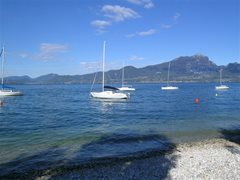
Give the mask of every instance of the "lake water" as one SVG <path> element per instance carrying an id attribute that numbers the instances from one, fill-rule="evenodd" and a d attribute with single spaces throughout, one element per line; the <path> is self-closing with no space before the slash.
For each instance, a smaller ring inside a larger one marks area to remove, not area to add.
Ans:
<path id="1" fill-rule="evenodd" d="M 226 91 L 216 91 L 214 88 L 216 84 L 208 83 L 203 84 L 178 84 L 180 89 L 175 91 L 162 91 L 159 84 L 135 84 L 136 91 L 131 94 L 131 98 L 127 100 L 117 101 L 103 101 L 95 100 L 89 97 L 90 85 L 37 85 L 15 86 L 19 89 L 24 92 L 25 96 L 15 97 L 7 97 L 3 99 L 5 105 L 0 108 L 0 176 L 6 174 L 16 172 L 23 172 L 36 169 L 43 169 L 61 166 L 76 166 L 95 159 L 111 157 L 127 157 L 135 154 L 153 151 L 162 148 L 166 142 L 176 143 L 192 141 L 219 136 L 221 136 L 221 129 L 235 129 L 240 127 L 240 83 L 234 83 L 228 84 L 230 89 Z M 195 104 L 195 98 L 199 98 L 199 104 Z M 100 89 L 100 85 L 95 87 L 94 89 Z"/>

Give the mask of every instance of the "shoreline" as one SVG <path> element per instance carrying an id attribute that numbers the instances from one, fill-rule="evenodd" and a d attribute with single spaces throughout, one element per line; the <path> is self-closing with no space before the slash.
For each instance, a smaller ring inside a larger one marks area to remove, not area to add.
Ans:
<path id="1" fill-rule="evenodd" d="M 36 86 L 41 85 L 87 85 L 91 86 L 92 83 L 90 82 L 88 83 L 9 83 L 9 85 L 24 86 L 32 85 Z M 219 80 L 215 80 L 217 81 L 172 81 L 169 83 L 178 84 L 215 84 L 213 85 L 219 84 Z M 147 82 L 134 82 L 130 83 L 133 85 L 142 84 L 160 84 L 158 85 L 166 84 L 166 81 L 149 81 Z M 240 81 L 227 81 L 224 83 L 231 84 L 239 84 L 240 82 Z M 118 80 L 117 82 L 113 82 L 112 84 L 119 84 Z M 100 83 L 95 83 L 100 85 L 102 84 Z"/>
<path id="2" fill-rule="evenodd" d="M 38 172 L 34 171 L 26 174 L 10 174 L 5 177 L 8 178 L 31 178 L 40 180 L 51 179 L 240 179 L 240 145 L 238 135 L 234 138 L 234 142 L 230 139 L 216 138 L 194 142 L 182 143 L 175 146 L 168 150 L 160 152 L 154 152 L 150 154 L 146 154 L 141 157 L 123 158 L 115 159 L 115 161 L 110 163 L 106 161 L 103 163 L 98 163 L 93 165 L 89 164 L 76 167 L 44 170 Z"/>
<path id="3" fill-rule="evenodd" d="M 53 176 L 55 178 L 64 178 L 97 179 L 240 179 L 240 145 L 221 138 L 216 138 L 195 142 L 178 144 L 172 152 L 168 152 L 151 157 L 147 157 L 142 159 L 130 160 L 110 165 L 104 165 L 99 167 L 82 169 Z M 51 176 L 43 176 L 37 179 L 48 179 L 53 177 Z"/>

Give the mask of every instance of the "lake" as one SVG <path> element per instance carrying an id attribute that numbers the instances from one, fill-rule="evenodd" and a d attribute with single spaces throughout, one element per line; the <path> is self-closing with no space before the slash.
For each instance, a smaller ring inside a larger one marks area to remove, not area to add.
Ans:
<path id="1" fill-rule="evenodd" d="M 130 157 L 135 155 L 153 151 L 166 147 L 171 142 L 172 144 L 193 141 L 221 136 L 221 130 L 232 130 L 240 128 L 240 83 L 232 83 L 226 84 L 231 88 L 226 91 L 215 91 L 215 83 L 183 83 L 177 85 L 180 90 L 170 91 L 161 91 L 161 84 L 135 84 L 136 91 L 131 94 L 131 98 L 127 100 L 115 101 L 106 101 L 93 99 L 89 97 L 89 92 L 92 85 L 23 85 L 15 86 L 25 94 L 24 96 L 3 98 L 4 106 L 0 108 L 0 176 L 15 172 L 26 172 L 32 170 L 54 168 L 62 166 L 75 166 L 99 159 L 119 157 Z M 199 104 L 195 103 L 195 98 L 199 98 Z M 100 89 L 100 85 L 96 85 L 94 89 Z"/>

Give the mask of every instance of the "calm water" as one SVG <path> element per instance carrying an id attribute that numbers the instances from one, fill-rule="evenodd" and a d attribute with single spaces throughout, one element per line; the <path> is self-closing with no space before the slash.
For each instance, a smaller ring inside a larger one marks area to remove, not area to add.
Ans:
<path id="1" fill-rule="evenodd" d="M 163 143 L 169 141 L 174 143 L 190 141 L 206 138 L 220 136 L 222 129 L 231 129 L 240 127 L 240 83 L 231 83 L 229 91 L 216 91 L 214 88 L 215 84 L 178 84 L 180 89 L 176 91 L 162 91 L 159 84 L 139 84 L 134 86 L 137 90 L 132 94 L 130 100 L 116 101 L 100 101 L 89 98 L 90 85 L 39 85 L 17 86 L 17 88 L 23 91 L 25 95 L 21 97 L 12 97 L 4 98 L 5 105 L 0 108 L 0 175 L 15 172 L 23 172 L 32 169 L 41 169 L 63 165 L 68 166 L 78 165 L 97 158 L 130 156 L 136 153 L 155 150 L 163 147 Z M 199 104 L 195 105 L 195 98 L 199 98 Z"/>

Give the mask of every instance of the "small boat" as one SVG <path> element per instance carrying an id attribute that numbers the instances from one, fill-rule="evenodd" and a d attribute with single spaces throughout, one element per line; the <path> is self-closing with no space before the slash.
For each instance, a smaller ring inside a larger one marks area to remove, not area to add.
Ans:
<path id="1" fill-rule="evenodd" d="M 225 90 L 229 89 L 229 87 L 225 85 L 222 85 L 214 87 L 217 89 L 215 90 Z"/>
<path id="2" fill-rule="evenodd" d="M 222 84 L 222 73 L 223 69 L 222 69 L 218 72 L 220 72 L 220 86 L 216 86 L 215 89 L 218 90 L 227 90 L 230 88 L 227 86 Z"/>
<path id="3" fill-rule="evenodd" d="M 169 85 L 169 81 L 170 69 L 170 65 L 171 61 L 169 62 L 168 71 L 167 84 L 167 86 L 164 86 L 160 88 L 163 90 L 175 90 L 180 89 L 178 87 Z"/>
<path id="4" fill-rule="evenodd" d="M 23 95 L 23 93 L 19 91 L 18 91 L 15 89 L 11 88 L 7 88 L 4 86 L 1 86 L 5 88 L 0 89 L 0 96 L 19 96 Z"/>
<path id="5" fill-rule="evenodd" d="M 105 47 L 106 43 L 104 40 L 103 49 L 103 71 L 102 75 L 103 73 L 102 82 L 102 91 L 100 92 L 90 92 L 90 93 L 93 98 L 106 99 L 127 99 L 130 97 L 126 94 L 121 92 L 118 92 L 119 89 L 114 87 L 109 86 L 105 86 L 104 82 L 105 80 L 105 75 L 104 77 L 105 71 L 104 67 L 105 65 Z M 111 89 L 109 90 L 104 90 L 106 89 Z"/>
<path id="6" fill-rule="evenodd" d="M 124 87 L 117 88 L 121 91 L 135 91 L 135 88 L 130 87 L 126 86 L 122 86 Z"/>
<path id="7" fill-rule="evenodd" d="M 178 88 L 179 87 L 171 86 L 167 85 L 169 86 L 161 87 L 162 90 L 177 90 Z"/>
<path id="8" fill-rule="evenodd" d="M 135 88 L 127 86 L 128 85 L 124 85 L 124 65 L 123 63 L 122 74 L 122 87 L 118 88 L 120 91 L 135 91 Z"/>
<path id="9" fill-rule="evenodd" d="M 92 97 L 102 99 L 127 99 L 128 97 L 126 94 L 114 92 L 115 91 L 103 91 L 101 92 L 91 92 Z"/>
<path id="10" fill-rule="evenodd" d="M 23 95 L 23 93 L 19 91 L 12 87 L 8 87 L 4 85 L 4 67 L 5 53 L 4 48 L 3 46 L 0 56 L 1 54 L 2 59 L 1 68 L 2 73 L 1 74 L 2 76 L 1 81 L 0 96 L 19 96 Z"/>

